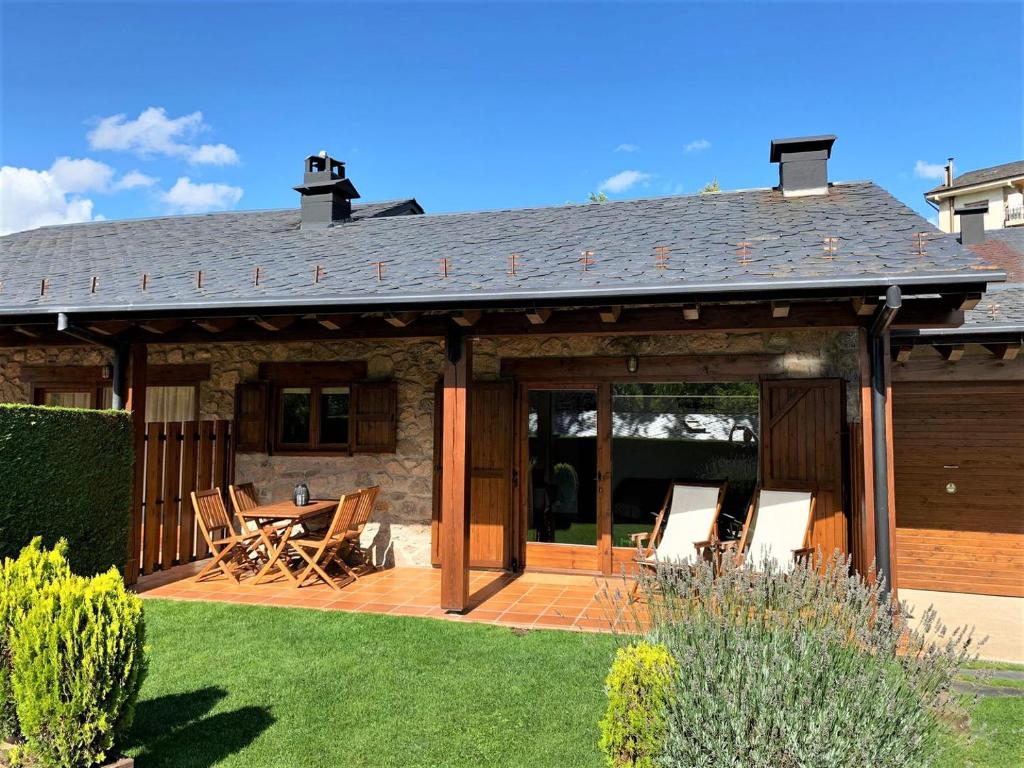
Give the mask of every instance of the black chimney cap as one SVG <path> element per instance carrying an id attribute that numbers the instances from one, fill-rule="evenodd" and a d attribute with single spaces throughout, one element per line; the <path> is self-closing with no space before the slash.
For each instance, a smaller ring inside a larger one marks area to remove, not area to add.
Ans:
<path id="1" fill-rule="evenodd" d="M 830 157 L 832 146 L 837 138 L 834 134 L 776 139 L 771 140 L 770 157 L 770 162 L 774 163 L 781 162 L 783 153 L 811 152 L 824 150 L 826 159 Z"/>

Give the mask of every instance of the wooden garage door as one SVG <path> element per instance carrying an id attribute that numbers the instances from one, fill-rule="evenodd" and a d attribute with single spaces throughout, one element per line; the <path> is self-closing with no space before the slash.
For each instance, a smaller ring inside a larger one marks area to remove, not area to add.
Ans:
<path id="1" fill-rule="evenodd" d="M 899 382 L 894 384 L 893 402 L 896 509 L 897 586 L 908 588 L 1024 597 L 1024 384 L 995 382 L 961 383 L 951 382 L 921 383 Z"/>
<path id="2" fill-rule="evenodd" d="M 765 381 L 762 390 L 762 439 L 761 464 L 762 486 L 768 489 L 810 489 L 816 491 L 815 515 L 810 544 L 828 557 L 837 549 L 847 553 L 847 517 L 843 506 L 841 433 L 845 416 L 842 382 L 836 379 Z"/>
<path id="3" fill-rule="evenodd" d="M 472 426 L 471 463 L 470 562 L 472 567 L 489 568 L 508 568 L 511 534 L 513 430 L 513 385 L 509 382 L 473 382 L 470 422 Z M 440 550 L 439 542 L 441 469 L 440 458 L 435 445 L 434 498 L 434 516 L 432 550 L 434 564 L 439 564 Z M 435 413 L 436 424 L 441 422 L 440 398 Z M 435 442 L 440 439 L 439 431 L 435 429 Z"/>

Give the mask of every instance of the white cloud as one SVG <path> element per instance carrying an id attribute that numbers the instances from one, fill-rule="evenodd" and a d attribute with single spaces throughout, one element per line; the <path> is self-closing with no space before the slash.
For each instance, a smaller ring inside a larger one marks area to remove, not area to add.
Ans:
<path id="1" fill-rule="evenodd" d="M 112 187 L 116 190 L 126 190 L 152 186 L 158 182 L 159 178 L 149 176 L 137 170 L 133 170 L 123 175 Z"/>
<path id="2" fill-rule="evenodd" d="M 685 145 L 684 151 L 688 153 L 699 152 L 709 149 L 712 145 L 710 141 L 701 137 L 700 139 L 692 141 Z"/>
<path id="3" fill-rule="evenodd" d="M 598 190 L 615 194 L 626 191 L 639 183 L 647 180 L 651 178 L 651 174 L 642 172 L 635 170 L 625 170 L 607 179 L 600 184 Z"/>
<path id="4" fill-rule="evenodd" d="M 229 208 L 238 203 L 243 194 L 243 188 L 217 183 L 205 183 L 195 184 L 187 177 L 179 177 L 171 189 L 162 195 L 162 199 L 171 212 L 184 213 L 199 213 Z"/>
<path id="5" fill-rule="evenodd" d="M 934 180 L 939 180 L 943 178 L 945 173 L 945 166 L 941 164 L 930 163 L 919 159 L 915 164 L 914 169 L 914 175 L 919 178 Z"/>
<path id="6" fill-rule="evenodd" d="M 624 143 L 617 146 L 614 151 L 617 152 L 633 153 L 639 151 L 639 146 L 631 143 Z"/>
<path id="7" fill-rule="evenodd" d="M 203 145 L 191 152 L 188 157 L 189 162 L 195 164 L 226 165 L 238 164 L 239 160 L 238 153 L 232 148 L 222 143 L 214 145 Z"/>
<path id="8" fill-rule="evenodd" d="M 103 163 L 88 158 L 74 159 L 65 156 L 57 158 L 52 165 L 49 171 L 56 185 L 65 193 L 78 193 L 98 191 L 104 191 L 108 189 L 115 173 L 114 169 Z"/>
<path id="9" fill-rule="evenodd" d="M 237 163 L 239 158 L 235 150 L 223 144 L 196 146 L 188 142 L 199 133 L 208 129 L 201 112 L 197 111 L 177 118 L 169 118 L 163 107 L 149 107 L 141 112 L 137 118 L 129 119 L 123 113 L 100 119 L 88 136 L 91 149 L 127 151 L 142 157 L 161 155 L 186 158 L 191 163 L 222 165 Z"/>
<path id="10" fill-rule="evenodd" d="M 68 196 L 67 190 L 62 188 L 51 171 L 38 171 L 26 168 L 3 166 L 0 170 L 0 235 L 36 228 L 41 226 L 81 222 L 93 219 L 93 204 L 91 200 Z"/>

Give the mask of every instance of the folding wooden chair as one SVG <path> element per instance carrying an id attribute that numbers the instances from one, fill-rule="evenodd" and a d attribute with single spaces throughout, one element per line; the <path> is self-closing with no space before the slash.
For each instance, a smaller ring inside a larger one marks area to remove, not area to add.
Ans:
<path id="1" fill-rule="evenodd" d="M 798 560 L 812 555 L 814 550 L 809 545 L 816 501 L 812 490 L 771 490 L 759 489 L 752 499 L 740 539 L 736 542 L 723 542 L 727 549 L 735 549 L 739 561 L 755 568 L 759 567 L 766 562 L 772 563 L 781 570 L 789 570 Z"/>
<path id="2" fill-rule="evenodd" d="M 350 545 L 349 552 L 358 556 L 361 561 L 359 565 L 373 570 L 377 570 L 360 544 L 362 534 L 365 527 L 371 517 L 380 488 L 378 485 L 358 490 L 360 498 L 353 520 L 346 535 Z M 353 570 L 351 576 L 358 579 L 358 574 Z"/>
<path id="3" fill-rule="evenodd" d="M 327 571 L 328 566 L 335 565 L 351 580 L 357 578 L 344 559 L 352 546 L 349 534 L 362 497 L 361 493 L 357 492 L 342 496 L 329 526 L 323 532 L 289 539 L 288 544 L 306 564 L 296 583 L 296 587 L 302 587 L 311 576 L 315 576 L 337 590 L 341 588 Z"/>
<path id="4" fill-rule="evenodd" d="M 251 557 L 252 549 L 260 539 L 259 534 L 235 534 L 219 488 L 209 490 L 191 492 L 191 501 L 200 530 L 209 548 L 213 554 L 213 559 L 196 576 L 196 581 L 201 581 L 216 569 L 236 583 L 240 582 L 237 573 L 244 571 L 254 572 L 256 568 Z"/>

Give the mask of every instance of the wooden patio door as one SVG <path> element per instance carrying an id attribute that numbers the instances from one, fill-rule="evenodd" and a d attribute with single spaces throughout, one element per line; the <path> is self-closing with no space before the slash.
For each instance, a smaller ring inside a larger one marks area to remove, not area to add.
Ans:
<path id="1" fill-rule="evenodd" d="M 510 568 L 513 452 L 513 385 L 509 382 L 474 382 L 470 399 L 472 433 L 471 440 L 470 565 L 476 568 Z M 442 398 L 436 397 L 435 405 L 434 515 L 432 542 L 432 559 L 435 564 L 440 564 L 440 500 L 441 474 L 438 426 L 441 422 Z"/>
<path id="2" fill-rule="evenodd" d="M 842 381 L 838 379 L 810 379 L 806 380 L 768 380 L 763 382 L 761 413 L 762 434 L 761 443 L 761 485 L 767 489 L 812 489 L 816 494 L 815 516 L 810 545 L 821 550 L 827 558 L 836 549 L 848 552 L 847 537 L 848 522 L 842 486 L 842 447 L 841 438 L 844 419 L 844 395 Z"/>

